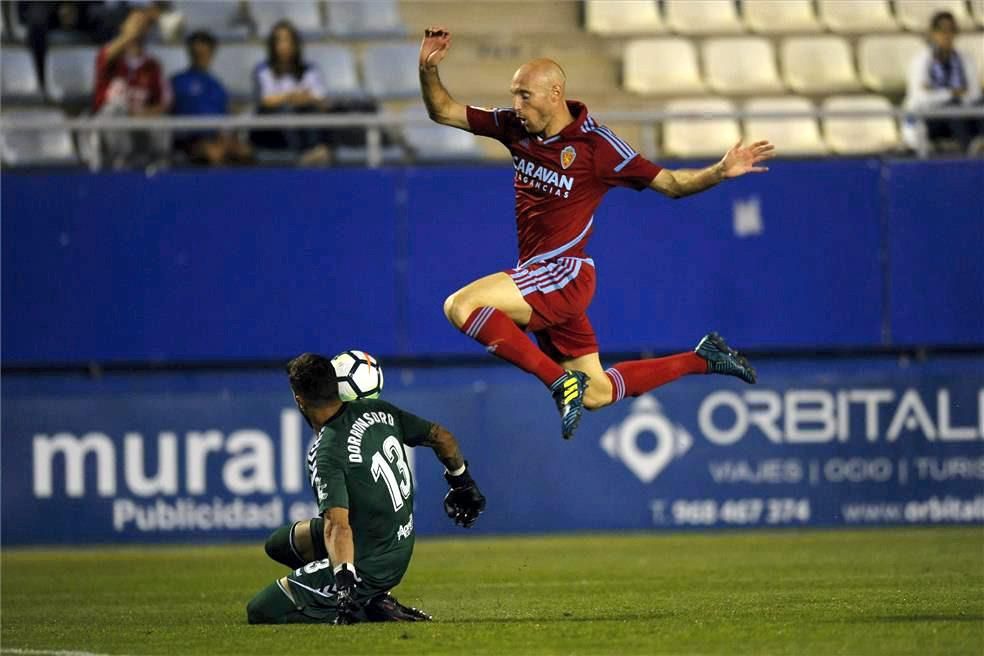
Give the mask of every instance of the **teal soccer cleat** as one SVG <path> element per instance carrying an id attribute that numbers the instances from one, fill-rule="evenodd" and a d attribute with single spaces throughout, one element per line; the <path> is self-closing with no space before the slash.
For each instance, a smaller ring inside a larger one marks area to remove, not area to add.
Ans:
<path id="1" fill-rule="evenodd" d="M 562 435 L 564 439 L 571 439 L 578 426 L 584 407 L 584 396 L 588 386 L 589 377 L 584 373 L 579 371 L 566 371 L 564 375 L 554 382 L 550 387 L 554 399 L 562 420 Z"/>
<path id="2" fill-rule="evenodd" d="M 717 373 L 737 377 L 750 384 L 755 384 L 757 380 L 757 375 L 755 370 L 750 364 L 746 357 L 728 346 L 720 335 L 714 331 L 702 338 L 695 349 L 696 354 L 708 362 L 708 373 Z"/>

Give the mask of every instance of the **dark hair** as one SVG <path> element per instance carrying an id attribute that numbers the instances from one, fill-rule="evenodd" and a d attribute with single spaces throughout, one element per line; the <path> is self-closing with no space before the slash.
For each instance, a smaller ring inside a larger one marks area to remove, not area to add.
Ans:
<path id="1" fill-rule="evenodd" d="M 214 51 L 217 47 L 217 40 L 213 34 L 205 30 L 196 30 L 187 36 L 185 43 L 190 56 L 193 44 L 197 42 L 205 43 Z"/>
<path id="2" fill-rule="evenodd" d="M 956 29 L 957 23 L 953 14 L 949 11 L 943 10 L 945 11 L 939 11 L 933 14 L 930 23 L 931 30 L 934 31 L 941 29 L 942 22 L 948 20 Z"/>
<path id="3" fill-rule="evenodd" d="M 284 19 L 275 23 L 270 32 L 267 39 L 267 54 L 268 64 L 275 73 L 280 74 L 289 73 L 299 80 L 304 74 L 303 56 L 303 43 L 300 34 L 293 24 L 288 20 Z M 275 50 L 275 35 L 279 29 L 284 29 L 288 30 L 295 45 L 295 51 L 294 56 L 287 70 L 280 70 Z"/>
<path id="4" fill-rule="evenodd" d="M 307 403 L 316 406 L 323 406 L 334 401 L 338 400 L 338 386 L 334 368 L 329 358 L 320 355 L 311 353 L 304 353 L 288 361 L 286 368 L 292 390 Z"/>

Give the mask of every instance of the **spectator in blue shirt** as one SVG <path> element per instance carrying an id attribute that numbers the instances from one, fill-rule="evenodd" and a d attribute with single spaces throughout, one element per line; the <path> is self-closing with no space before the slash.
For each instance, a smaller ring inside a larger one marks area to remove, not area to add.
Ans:
<path id="1" fill-rule="evenodd" d="M 171 82 L 173 97 L 172 114 L 180 116 L 211 116 L 228 114 L 228 95 L 222 83 L 209 71 L 217 45 L 215 37 L 207 31 L 195 31 L 186 40 L 190 65 L 189 69 L 174 76 Z M 175 136 L 175 148 L 185 153 L 192 162 L 215 165 L 248 163 L 253 160 L 250 148 L 233 134 L 218 132 L 182 132 Z"/>

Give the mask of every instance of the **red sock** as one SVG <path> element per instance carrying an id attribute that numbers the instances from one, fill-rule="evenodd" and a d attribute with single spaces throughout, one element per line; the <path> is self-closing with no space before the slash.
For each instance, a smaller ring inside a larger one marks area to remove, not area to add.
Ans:
<path id="1" fill-rule="evenodd" d="M 549 386 L 564 374 L 564 369 L 543 353 L 507 315 L 492 307 L 482 307 L 475 310 L 461 328 L 462 332 L 484 345 L 489 352 L 513 364 L 540 379 L 545 385 Z"/>
<path id="2" fill-rule="evenodd" d="M 637 396 L 689 374 L 701 374 L 707 372 L 707 362 L 693 351 L 660 358 L 618 363 L 605 371 L 612 383 L 612 403 L 617 402 L 627 396 Z"/>

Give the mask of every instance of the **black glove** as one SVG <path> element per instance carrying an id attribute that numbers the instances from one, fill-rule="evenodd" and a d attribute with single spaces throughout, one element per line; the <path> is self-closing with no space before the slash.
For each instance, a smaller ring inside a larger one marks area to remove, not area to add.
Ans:
<path id="1" fill-rule="evenodd" d="M 335 580 L 337 615 L 334 623 L 340 625 L 354 624 L 358 621 L 357 615 L 358 605 L 353 598 L 356 582 L 354 570 L 348 564 L 344 564 L 334 575 Z"/>
<path id="2" fill-rule="evenodd" d="M 465 528 L 471 527 L 486 508 L 486 500 L 468 471 L 466 462 L 466 470 L 458 476 L 452 476 L 447 472 L 443 475 L 451 488 L 444 498 L 444 508 L 447 516 L 457 524 Z"/>

